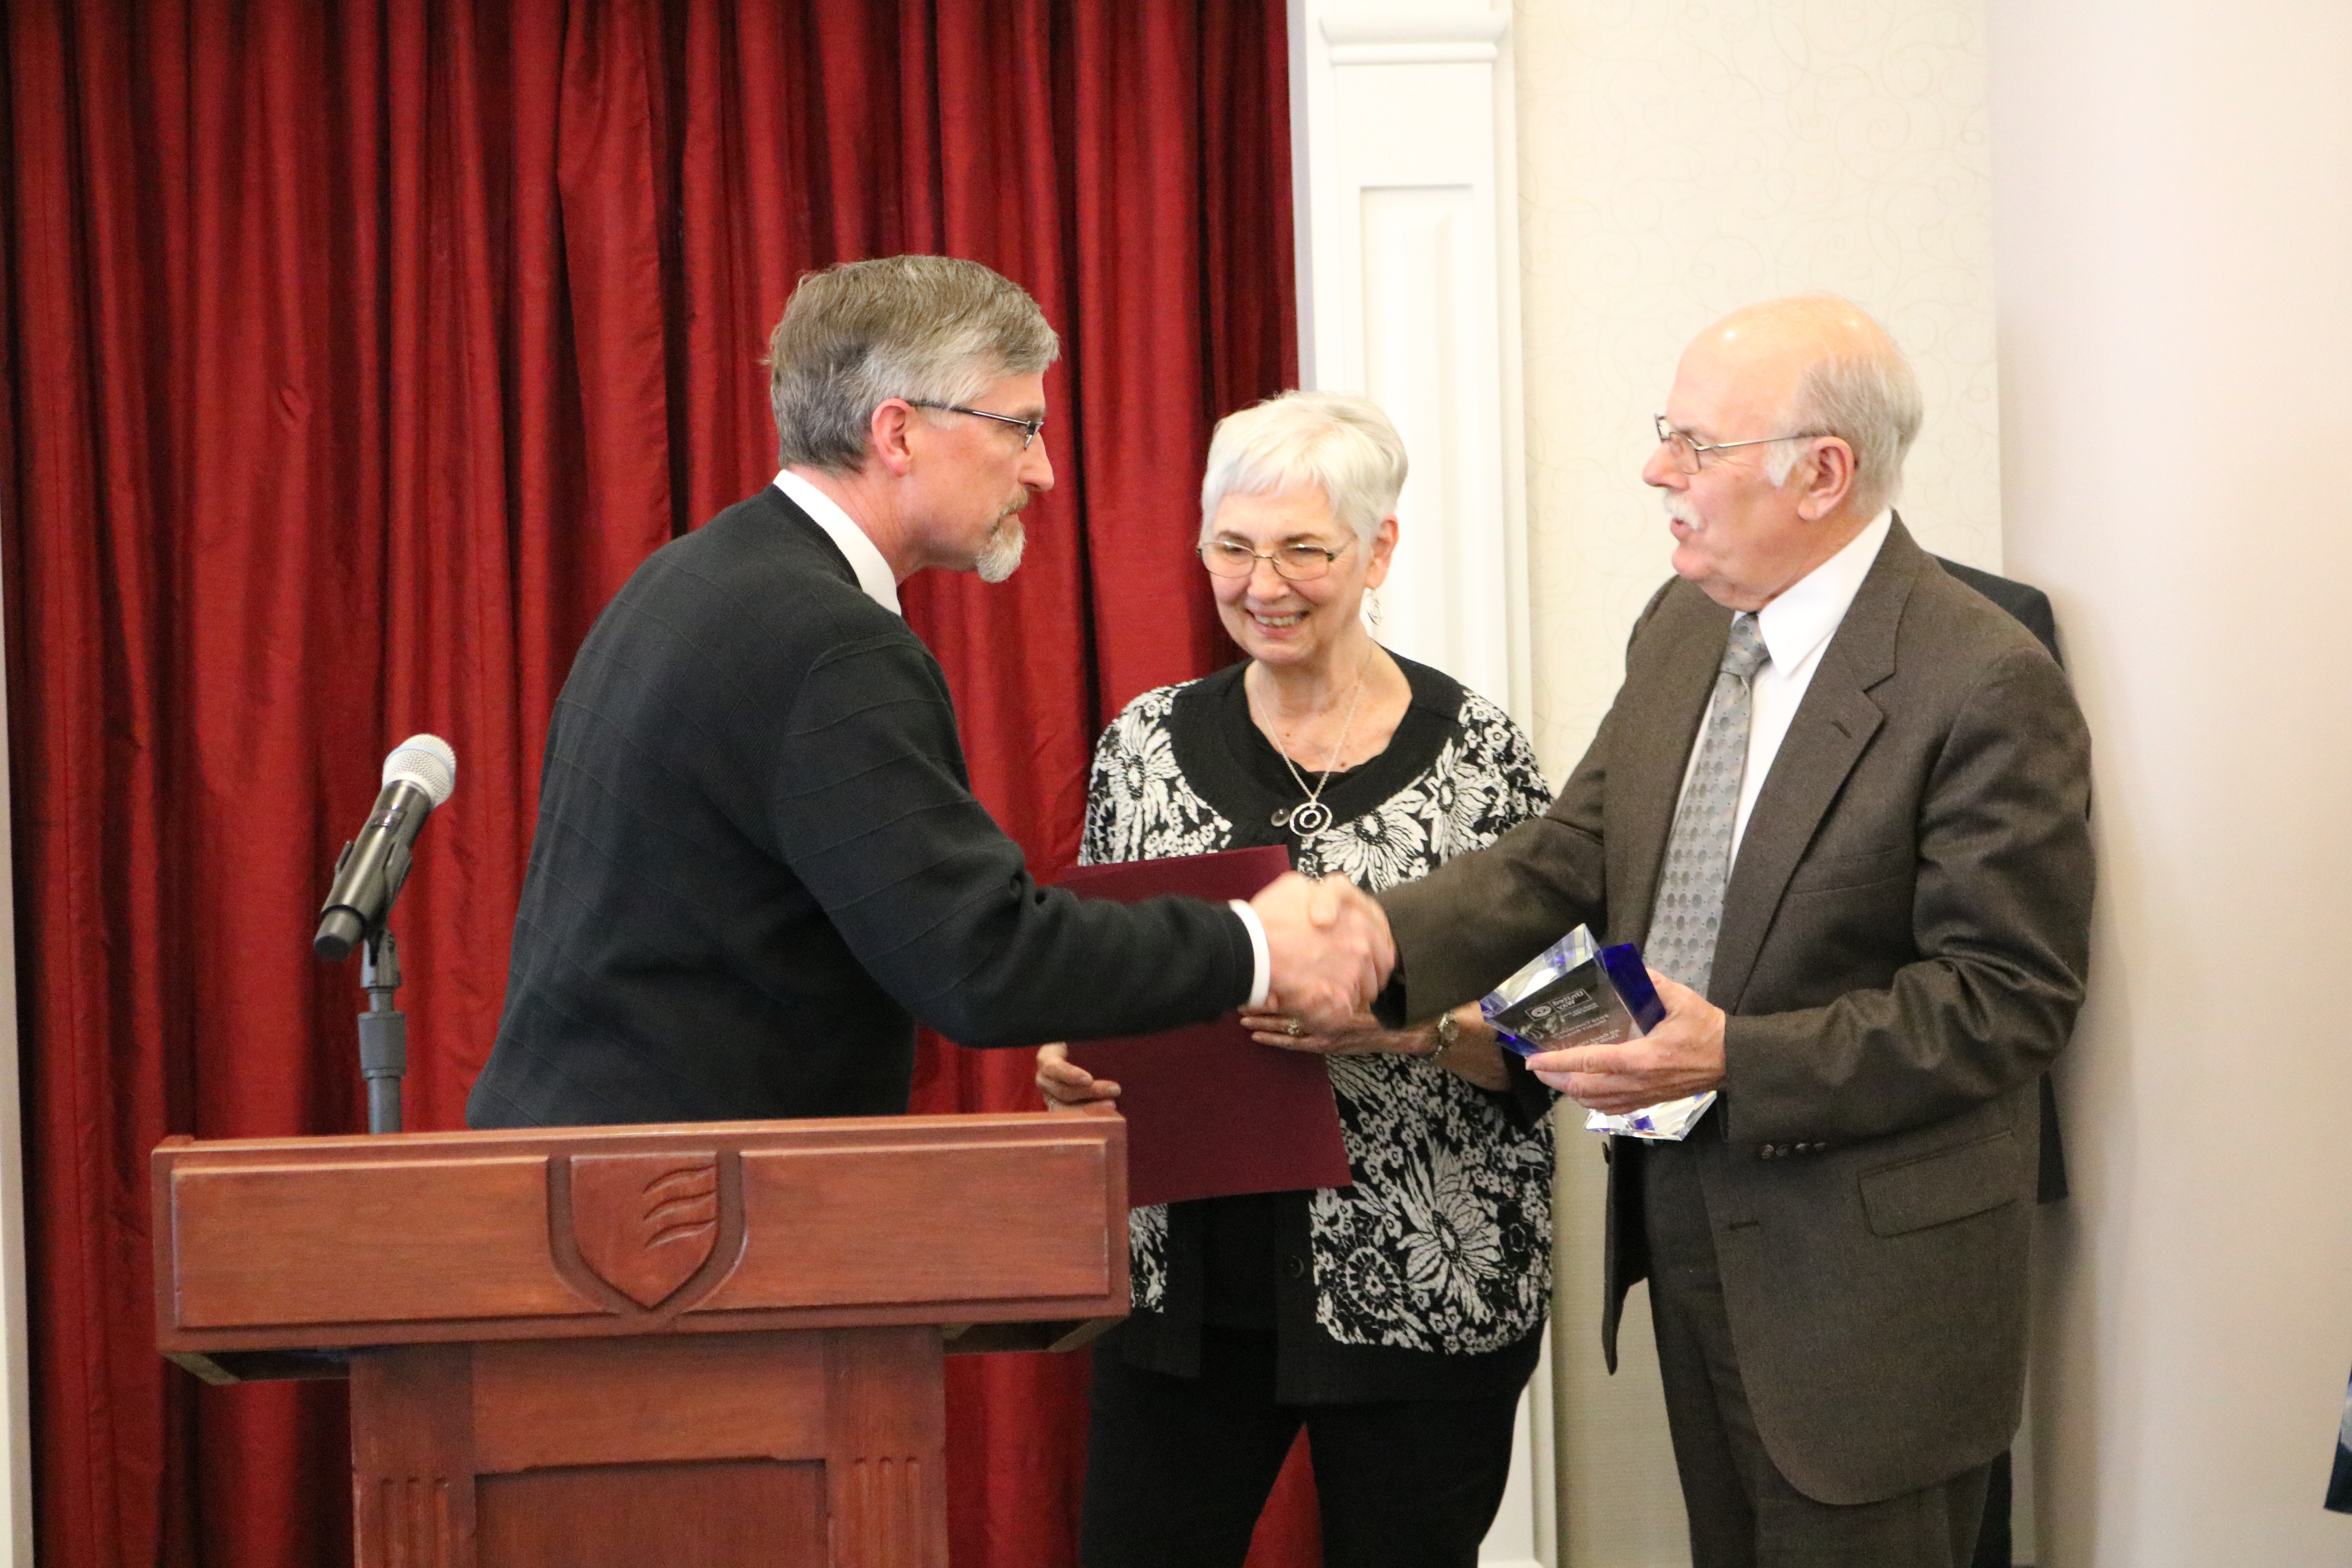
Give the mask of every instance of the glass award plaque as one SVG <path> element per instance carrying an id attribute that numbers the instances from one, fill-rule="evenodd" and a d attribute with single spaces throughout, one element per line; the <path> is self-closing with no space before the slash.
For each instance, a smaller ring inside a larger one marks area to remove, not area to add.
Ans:
<path id="1" fill-rule="evenodd" d="M 1665 1016 L 1636 946 L 1625 943 L 1601 948 L 1581 924 L 1520 969 L 1480 1002 L 1481 1011 L 1505 1047 L 1522 1057 L 1589 1045 L 1616 1043 L 1643 1036 Z M 1590 1131 L 1680 1142 L 1717 1097 L 1712 1090 L 1618 1115 L 1589 1110 L 1585 1125 Z"/>

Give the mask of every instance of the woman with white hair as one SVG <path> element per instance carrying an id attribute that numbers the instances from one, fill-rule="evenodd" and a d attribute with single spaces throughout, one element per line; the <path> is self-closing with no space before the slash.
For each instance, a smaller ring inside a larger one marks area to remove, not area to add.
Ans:
<path id="1" fill-rule="evenodd" d="M 1370 1019 L 1328 1037 L 1277 1010 L 1244 1018 L 1261 1043 L 1326 1053 L 1351 1169 L 1350 1187 L 1202 1200 L 1134 1210 L 1129 1222 L 1135 1312 L 1097 1347 L 1080 1552 L 1087 1568 L 1241 1564 L 1265 1499 L 1300 1425 L 1309 1431 L 1328 1564 L 1471 1565 L 1506 1484 L 1516 1402 L 1538 1354 L 1549 1285 L 1550 1094 L 1499 1047 L 1472 1005 L 1412 1031 L 1384 1031 Z M 1129 704 L 1098 743 L 1081 858 L 1094 864 L 1280 843 L 1307 876 L 1342 873 L 1374 892 L 1484 844 L 1550 804 L 1528 742 L 1501 710 L 1443 674 L 1382 649 L 1366 626 L 1365 600 L 1390 572 L 1406 455 L 1386 416 L 1362 398 L 1291 392 L 1223 420 L 1208 453 L 1199 549 L 1223 623 L 1248 658 L 1206 679 L 1147 692 Z M 1065 1105 L 1117 1096 L 1050 1045 L 1040 1051 L 1038 1086 Z"/>

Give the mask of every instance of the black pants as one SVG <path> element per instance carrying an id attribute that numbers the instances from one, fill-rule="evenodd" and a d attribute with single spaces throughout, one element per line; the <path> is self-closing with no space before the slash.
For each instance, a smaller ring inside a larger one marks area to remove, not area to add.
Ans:
<path id="1" fill-rule="evenodd" d="M 1312 1451 L 1327 1568 L 1471 1568 L 1504 1493 L 1518 1391 L 1456 1401 L 1429 1400 L 1292 1406 L 1275 1402 L 1275 1337 L 1271 1332 L 1205 1329 L 1201 1378 L 1177 1377 L 1135 1369 L 1108 1346 L 1096 1353 L 1080 1552 L 1084 1568 L 1235 1568 L 1244 1561 L 1256 1521 L 1302 1423 Z"/>
<path id="2" fill-rule="evenodd" d="M 1969 1568 L 1986 1503 L 1989 1468 L 1979 1467 L 1935 1486 L 1874 1504 L 1826 1505 L 1800 1493 L 1774 1466 L 1757 1430 L 1734 1351 L 1699 1174 L 1700 1161 L 1729 1157 L 1718 1132 L 1702 1124 L 1686 1144 L 1654 1144 L 1643 1150 L 1644 1227 L 1650 1251 L 1652 1310 L 1672 1437 L 1690 1526 L 1694 1568 Z"/>

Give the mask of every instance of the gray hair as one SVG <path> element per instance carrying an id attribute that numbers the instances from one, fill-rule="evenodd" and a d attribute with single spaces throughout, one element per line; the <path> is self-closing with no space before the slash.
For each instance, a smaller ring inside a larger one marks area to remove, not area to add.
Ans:
<path id="1" fill-rule="evenodd" d="M 1382 521 L 1391 513 L 1409 470 L 1405 450 L 1393 425 L 1377 405 L 1362 397 L 1323 392 L 1290 391 L 1224 417 L 1216 426 L 1208 453 L 1202 489 L 1202 538 L 1207 540 L 1219 507 L 1227 495 L 1266 495 L 1315 485 L 1323 491 L 1333 515 L 1368 544 Z"/>
<path id="2" fill-rule="evenodd" d="M 1854 453 L 1853 507 L 1869 516 L 1890 505 L 1899 497 L 1904 462 L 1923 422 L 1922 398 L 1915 373 L 1905 353 L 1867 314 L 1841 299 L 1818 301 L 1824 314 L 1835 310 L 1853 325 L 1867 324 L 1868 331 L 1843 333 L 1848 342 L 1813 361 L 1801 375 L 1782 416 L 1783 427 L 1843 438 Z M 1774 486 L 1785 483 L 1801 450 L 1792 446 L 1776 446 L 1765 470 Z"/>
<path id="3" fill-rule="evenodd" d="M 782 462 L 844 475 L 860 470 L 868 450 L 872 411 L 887 398 L 970 405 L 998 377 L 1039 374 L 1058 356 L 1059 340 L 1034 300 L 1022 288 L 980 263 L 947 257 L 911 255 L 841 264 L 803 276 L 770 339 L 771 395 Z"/>

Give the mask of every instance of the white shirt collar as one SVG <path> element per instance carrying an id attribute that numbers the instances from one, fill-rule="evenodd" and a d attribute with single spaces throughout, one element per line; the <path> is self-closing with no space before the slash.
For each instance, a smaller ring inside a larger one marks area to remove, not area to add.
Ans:
<path id="1" fill-rule="evenodd" d="M 1838 627 L 1891 531 L 1892 510 L 1882 512 L 1839 551 L 1768 604 L 1757 616 L 1758 628 L 1773 667 L 1780 671 L 1799 670 Z"/>
<path id="2" fill-rule="evenodd" d="M 891 567 L 870 538 L 833 499 L 803 478 L 787 469 L 781 470 L 772 483 L 827 533 L 851 564 L 861 590 L 892 614 L 903 616 Z"/>

